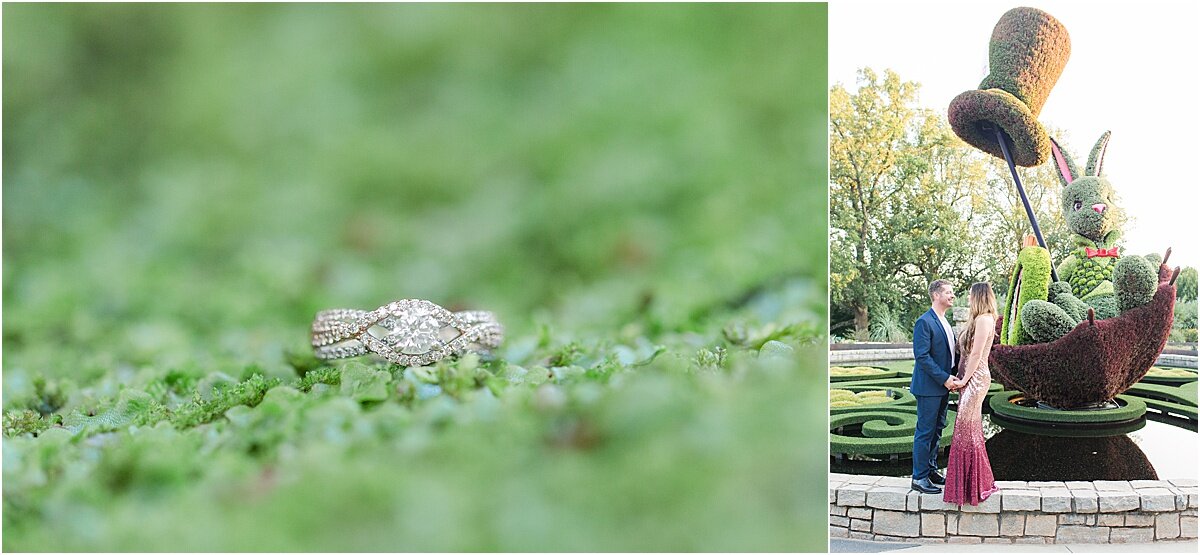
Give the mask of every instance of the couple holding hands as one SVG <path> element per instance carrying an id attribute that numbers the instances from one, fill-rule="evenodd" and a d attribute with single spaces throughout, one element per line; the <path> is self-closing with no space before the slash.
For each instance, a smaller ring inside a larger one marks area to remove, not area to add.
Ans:
<path id="1" fill-rule="evenodd" d="M 976 283 L 970 287 L 969 317 L 961 333 L 956 337 L 946 315 L 956 297 L 950 282 L 938 279 L 929 285 L 931 308 L 916 321 L 913 334 L 915 365 L 910 390 L 917 400 L 917 422 L 914 436 L 912 490 L 926 493 L 943 493 L 944 502 L 977 505 L 997 490 L 985 446 L 981 416 L 982 404 L 992 381 L 987 362 L 996 331 L 997 312 L 995 297 L 988 283 Z M 950 391 L 959 392 L 956 417 L 946 475 L 937 470 L 938 446 L 946 420 Z"/>

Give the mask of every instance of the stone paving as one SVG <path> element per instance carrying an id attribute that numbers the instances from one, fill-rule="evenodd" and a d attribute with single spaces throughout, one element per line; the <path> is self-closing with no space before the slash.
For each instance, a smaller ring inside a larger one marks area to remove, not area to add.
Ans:
<path id="1" fill-rule="evenodd" d="M 1000 490 L 978 506 L 945 504 L 940 494 L 920 494 L 909 490 L 910 480 L 906 478 L 837 474 L 829 476 L 830 537 L 837 538 L 918 543 L 993 544 L 1136 544 L 1197 538 L 1197 484 L 1195 479 L 1080 482 L 1043 482 L 997 481 Z"/>

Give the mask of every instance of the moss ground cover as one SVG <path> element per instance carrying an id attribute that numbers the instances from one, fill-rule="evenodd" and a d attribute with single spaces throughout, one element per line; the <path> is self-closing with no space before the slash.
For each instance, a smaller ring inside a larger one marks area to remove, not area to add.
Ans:
<path id="1" fill-rule="evenodd" d="M 333 551 L 496 550 L 821 550 L 824 479 L 805 480 L 802 469 L 823 464 L 820 433 L 825 357 L 825 6 L 584 6 L 16 5 L 4 7 L 3 549 L 7 550 L 279 550 Z M 322 366 L 307 353 L 308 323 L 317 309 L 370 308 L 403 297 L 426 298 L 448 307 L 493 309 L 509 330 L 498 352 L 421 369 L 361 360 Z"/>
<path id="2" fill-rule="evenodd" d="M 1160 377 L 1187 378 L 1191 381 L 1195 381 L 1196 377 L 1196 371 L 1182 368 L 1171 368 L 1154 366 L 1147 373 L 1147 377 Z"/>
<path id="3" fill-rule="evenodd" d="M 1140 381 L 1143 383 L 1150 383 L 1168 385 L 1183 386 L 1197 381 L 1197 373 L 1195 369 L 1162 367 L 1158 366 L 1153 366 Z"/>
<path id="4" fill-rule="evenodd" d="M 863 366 L 829 366 L 829 378 L 831 382 L 854 381 L 868 379 L 883 379 L 897 376 L 897 372 L 886 368 Z"/>
<path id="5" fill-rule="evenodd" d="M 915 403 L 914 397 L 906 389 L 875 386 L 863 386 L 855 385 L 830 389 L 829 394 L 830 402 L 829 406 L 831 415 L 866 408 L 878 410 L 884 407 L 911 405 Z"/>

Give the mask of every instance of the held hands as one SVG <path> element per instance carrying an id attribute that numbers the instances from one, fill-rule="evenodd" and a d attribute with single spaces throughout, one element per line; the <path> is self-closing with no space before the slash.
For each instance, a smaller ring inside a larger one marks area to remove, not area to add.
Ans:
<path id="1" fill-rule="evenodd" d="M 951 376 L 942 384 L 950 391 L 956 391 L 965 386 L 965 382 L 957 379 L 953 376 Z"/>

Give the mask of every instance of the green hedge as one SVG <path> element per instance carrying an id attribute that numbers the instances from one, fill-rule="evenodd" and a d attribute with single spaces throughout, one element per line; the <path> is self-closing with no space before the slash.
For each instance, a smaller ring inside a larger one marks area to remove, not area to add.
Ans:
<path id="1" fill-rule="evenodd" d="M 855 381 L 853 385 L 857 387 L 893 388 L 902 388 L 907 389 L 911 383 L 911 376 L 898 376 L 891 378 L 884 378 Z"/>
<path id="2" fill-rule="evenodd" d="M 1125 394 L 1142 399 L 1148 407 L 1168 415 L 1180 416 L 1194 421 L 1198 420 L 1197 409 L 1197 384 L 1194 377 L 1192 382 L 1176 386 L 1141 382 L 1131 387 Z"/>
<path id="3" fill-rule="evenodd" d="M 1012 398 L 1026 395 L 1018 391 L 1009 391 L 990 396 L 989 405 L 994 414 L 1003 418 L 1043 423 L 1052 426 L 1067 426 L 1126 422 L 1144 416 L 1147 404 L 1141 398 L 1125 395 L 1118 395 L 1115 400 L 1123 406 L 1108 410 L 1061 410 L 1027 407 L 1011 403 Z"/>
<path id="4" fill-rule="evenodd" d="M 829 366 L 829 382 L 855 381 L 896 377 L 899 372 L 885 368 L 876 366 L 856 366 L 852 367 L 844 366 Z M 854 369 L 869 369 L 875 371 L 868 374 L 847 373 L 847 371 Z"/>
<path id="5" fill-rule="evenodd" d="M 1178 386 L 1184 384 L 1192 383 L 1197 381 L 1197 371 L 1190 369 L 1153 366 L 1142 379 L 1141 383 L 1157 384 Z"/>
<path id="6" fill-rule="evenodd" d="M 916 408 L 905 406 L 891 407 L 857 411 L 830 416 L 830 453 L 834 455 L 911 455 L 916 424 Z M 950 445 L 956 415 L 955 411 L 948 411 L 946 427 L 938 446 L 945 448 Z M 862 424 L 862 436 L 844 435 L 835 431 L 840 428 Z"/>
<path id="7" fill-rule="evenodd" d="M 915 398 L 907 389 L 899 388 L 885 388 L 874 386 L 855 385 L 851 386 L 844 386 L 831 389 L 831 398 L 832 400 L 833 391 L 838 389 L 850 391 L 854 393 L 859 393 L 871 391 L 887 391 L 892 398 L 891 401 L 860 406 L 834 407 L 830 407 L 830 414 L 840 414 L 849 412 L 882 408 L 903 406 L 915 404 Z"/>

